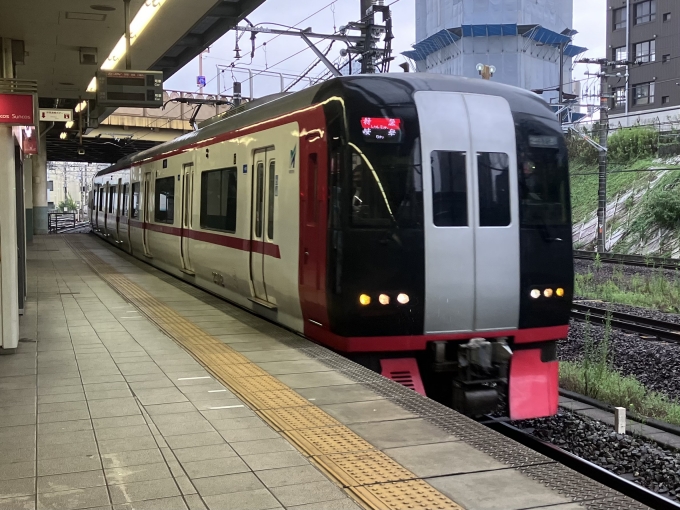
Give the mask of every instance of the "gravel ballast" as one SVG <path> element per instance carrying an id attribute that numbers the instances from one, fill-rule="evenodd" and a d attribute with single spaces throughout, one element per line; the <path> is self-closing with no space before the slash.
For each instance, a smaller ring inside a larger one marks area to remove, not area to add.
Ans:
<path id="1" fill-rule="evenodd" d="M 680 452 L 663 448 L 653 441 L 644 440 L 635 436 L 618 434 L 610 427 L 605 424 L 577 414 L 561 409 L 559 413 L 553 417 L 523 421 L 514 424 L 541 439 L 552 443 L 561 448 L 671 499 L 676 500 L 680 499 Z"/>

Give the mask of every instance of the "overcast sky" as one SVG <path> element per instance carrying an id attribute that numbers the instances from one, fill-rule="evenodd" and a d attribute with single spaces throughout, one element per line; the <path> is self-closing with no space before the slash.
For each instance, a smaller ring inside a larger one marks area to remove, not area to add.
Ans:
<path id="1" fill-rule="evenodd" d="M 229 66 L 233 63 L 242 68 L 250 67 L 254 74 L 266 68 L 272 72 L 298 75 L 317 59 L 298 36 L 281 36 L 273 40 L 273 35 L 257 34 L 255 58 L 250 59 L 251 42 L 247 34 L 238 41 L 242 57 L 238 62 L 234 60 L 235 34 L 231 31 L 213 45 L 203 59 L 203 72 L 208 82 L 205 92 L 212 93 L 217 92 L 216 65 Z M 342 25 L 359 18 L 359 0 L 320 0 L 312 1 L 269 0 L 248 17 L 253 24 L 270 22 L 303 28 L 311 27 L 315 32 L 330 33 Z M 574 13 L 573 28 L 579 32 L 574 39 L 575 44 L 590 48 L 585 56 L 605 57 L 605 25 L 606 13 L 605 0 L 574 0 Z M 394 23 L 395 39 L 392 44 L 396 58 L 392 65 L 392 70 L 400 71 L 397 65 L 405 60 L 399 53 L 409 49 L 415 41 L 415 0 L 398 0 L 391 6 Z M 199 70 L 198 57 L 166 82 L 166 90 L 197 91 L 196 80 Z M 263 73 L 253 79 L 255 97 L 280 91 L 280 77 Z M 235 79 L 243 82 L 243 95 L 249 94 L 248 73 L 234 69 L 221 72 L 221 92 L 231 94 L 231 84 Z M 575 65 L 574 79 L 583 79 L 588 66 Z M 336 59 L 343 45 L 335 43 L 328 56 L 330 60 Z M 313 78 L 325 71 L 320 63 L 310 74 Z M 324 41 L 317 43 L 320 50 L 325 50 L 329 44 Z M 294 80 L 290 77 L 284 76 L 286 86 Z M 294 88 L 304 87 L 304 82 Z M 594 73 L 597 66 L 591 66 Z M 301 50 L 300 54 L 291 56 Z"/>

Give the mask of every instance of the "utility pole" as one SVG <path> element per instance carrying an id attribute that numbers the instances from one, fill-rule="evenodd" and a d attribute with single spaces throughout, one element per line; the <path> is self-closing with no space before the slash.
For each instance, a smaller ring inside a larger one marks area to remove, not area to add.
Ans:
<path id="1" fill-rule="evenodd" d="M 606 252 L 606 232 L 607 210 L 607 162 L 608 118 L 609 98 L 607 93 L 607 62 L 602 62 L 601 67 L 600 115 L 600 124 L 599 143 L 601 147 L 599 151 L 598 160 L 599 165 L 598 172 L 598 201 L 597 216 L 598 220 L 597 241 L 597 250 L 600 254 Z"/>
<path id="2" fill-rule="evenodd" d="M 372 30 L 375 20 L 373 10 L 374 1 L 370 0 L 360 0 L 360 6 L 361 10 L 360 23 L 365 27 L 360 31 L 364 41 L 356 46 L 362 49 L 363 53 L 361 58 L 362 74 L 371 74 L 375 72 L 374 61 Z"/>

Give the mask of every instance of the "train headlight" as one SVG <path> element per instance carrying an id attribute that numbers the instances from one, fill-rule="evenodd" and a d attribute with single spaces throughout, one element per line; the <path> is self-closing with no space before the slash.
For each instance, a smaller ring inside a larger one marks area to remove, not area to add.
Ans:
<path id="1" fill-rule="evenodd" d="M 398 293 L 397 299 L 398 303 L 402 304 L 403 305 L 407 304 L 410 300 L 410 299 L 408 295 L 404 293 L 400 293 L 399 295 Z"/>
<path id="2" fill-rule="evenodd" d="M 384 294 L 380 294 L 378 300 L 379 298 L 379 303 L 383 305 L 388 305 L 390 302 L 390 298 L 388 295 Z"/>
<path id="3" fill-rule="evenodd" d="M 550 288 L 548 288 L 544 290 L 543 295 L 547 298 L 548 298 L 552 297 L 553 293 L 553 290 Z"/>
<path id="4" fill-rule="evenodd" d="M 541 296 L 541 293 L 539 289 L 533 289 L 532 291 L 531 289 L 530 295 L 532 298 L 537 299 Z"/>
<path id="5" fill-rule="evenodd" d="M 555 292 L 558 297 L 563 297 L 565 293 L 564 289 L 562 288 L 557 288 Z"/>
<path id="6" fill-rule="evenodd" d="M 359 300 L 360 304 L 365 306 L 370 304 L 371 303 L 371 299 L 370 296 L 365 294 L 361 294 L 359 298 Z"/>

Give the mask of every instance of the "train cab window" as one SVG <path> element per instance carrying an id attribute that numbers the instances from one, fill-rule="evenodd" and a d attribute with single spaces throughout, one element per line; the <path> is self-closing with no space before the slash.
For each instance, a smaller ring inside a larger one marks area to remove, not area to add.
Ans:
<path id="1" fill-rule="evenodd" d="M 155 184 L 155 216 L 154 218 L 156 222 L 173 224 L 174 220 L 174 205 L 175 183 L 175 177 L 167 177 L 165 178 L 156 179 Z"/>
<path id="2" fill-rule="evenodd" d="M 274 220 L 275 200 L 276 182 L 275 161 L 273 160 L 269 162 L 268 188 L 267 231 L 268 240 L 274 240 Z"/>
<path id="3" fill-rule="evenodd" d="M 237 197 L 237 171 L 236 167 L 205 172 L 201 173 L 201 205 L 200 224 L 201 228 L 217 230 L 234 233 L 236 229 Z"/>
<path id="4" fill-rule="evenodd" d="M 122 204 L 121 215 L 124 216 L 128 216 L 128 184 L 124 184 L 122 188 Z"/>
<path id="5" fill-rule="evenodd" d="M 479 218 L 481 227 L 500 227 L 507 226 L 511 223 L 509 177 L 509 156 L 504 153 L 477 152 L 479 199 Z"/>
<path id="6" fill-rule="evenodd" d="M 104 191 L 103 187 L 101 187 L 99 188 L 98 205 L 98 210 L 100 211 L 104 211 L 103 205 L 104 199 Z"/>
<path id="7" fill-rule="evenodd" d="M 433 207 L 433 221 L 435 226 L 442 227 L 461 227 L 468 226 L 467 186 L 466 163 L 466 153 L 453 151 L 433 151 L 431 155 Z"/>
<path id="8" fill-rule="evenodd" d="M 569 202 L 569 182 L 567 149 L 561 134 L 537 119 L 531 118 L 522 120 L 516 124 L 516 135 L 518 151 L 519 200 L 521 225 L 525 227 L 566 226 L 571 225 Z"/>
<path id="9" fill-rule="evenodd" d="M 391 209 L 385 190 L 385 186 L 376 172 L 372 171 L 371 164 L 358 153 L 353 152 L 351 157 L 352 193 L 352 224 L 356 226 L 390 226 Z"/>

